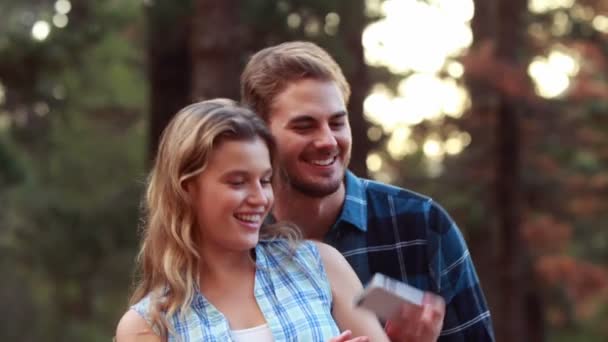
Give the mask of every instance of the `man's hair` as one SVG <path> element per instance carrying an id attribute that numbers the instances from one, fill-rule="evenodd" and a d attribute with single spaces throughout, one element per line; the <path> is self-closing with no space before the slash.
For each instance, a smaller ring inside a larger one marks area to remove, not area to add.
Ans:
<path id="1" fill-rule="evenodd" d="M 241 76 L 241 99 L 243 104 L 251 108 L 267 122 L 268 116 L 272 105 L 277 95 L 283 91 L 289 83 L 305 79 L 314 79 L 324 81 L 335 81 L 342 94 L 347 105 L 351 93 L 350 88 L 340 68 L 334 59 L 323 49 L 314 43 L 301 41 L 293 41 L 266 48 L 253 55 L 247 64 Z"/>

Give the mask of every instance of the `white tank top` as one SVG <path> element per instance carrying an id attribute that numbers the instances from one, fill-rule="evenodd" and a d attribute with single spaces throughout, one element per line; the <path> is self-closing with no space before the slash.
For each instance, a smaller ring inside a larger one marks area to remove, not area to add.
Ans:
<path id="1" fill-rule="evenodd" d="M 231 330 L 232 337 L 235 342 L 274 342 L 274 340 L 270 329 L 267 324 L 263 324 L 255 327 L 245 329 L 235 330 Z"/>

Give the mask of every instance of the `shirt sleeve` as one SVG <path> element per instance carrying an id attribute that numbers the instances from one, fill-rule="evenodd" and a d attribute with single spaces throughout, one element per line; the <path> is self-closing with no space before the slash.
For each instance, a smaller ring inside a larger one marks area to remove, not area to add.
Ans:
<path id="1" fill-rule="evenodd" d="M 430 271 L 436 292 L 442 295 L 446 302 L 446 312 L 442 331 L 438 340 L 442 342 L 463 341 L 494 341 L 495 339 L 490 314 L 475 268 L 465 241 L 460 230 L 444 209 L 437 204 L 431 201 L 427 217 L 429 226 L 428 249 L 430 264 Z"/>

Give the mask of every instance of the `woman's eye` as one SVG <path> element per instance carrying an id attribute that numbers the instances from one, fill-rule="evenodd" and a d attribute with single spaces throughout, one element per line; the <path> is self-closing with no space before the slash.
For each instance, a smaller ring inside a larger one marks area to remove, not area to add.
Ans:
<path id="1" fill-rule="evenodd" d="M 228 184 L 232 186 L 239 186 L 244 184 L 244 181 L 242 180 L 232 180 L 228 181 Z"/>
<path id="2" fill-rule="evenodd" d="M 271 182 L 271 178 L 264 178 L 266 179 L 262 179 L 261 182 L 263 184 L 270 184 Z"/>

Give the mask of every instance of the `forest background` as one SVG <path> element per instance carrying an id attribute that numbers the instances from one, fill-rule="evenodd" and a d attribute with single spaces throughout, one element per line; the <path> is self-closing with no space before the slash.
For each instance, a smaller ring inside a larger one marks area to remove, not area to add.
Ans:
<path id="1" fill-rule="evenodd" d="M 353 169 L 356 173 L 427 194 L 447 208 L 465 234 L 491 308 L 498 341 L 606 341 L 608 337 L 608 141 L 608 0 L 240 0 L 1 0 L 0 7 L 0 271 L 3 279 L 0 283 L 0 341 L 109 341 L 126 306 L 133 279 L 134 258 L 138 247 L 139 206 L 147 172 L 161 131 L 176 110 L 196 100 L 215 97 L 238 98 L 238 76 L 248 57 L 260 48 L 288 40 L 312 40 L 327 49 L 339 61 L 353 89 L 349 110 L 354 139 Z"/>

